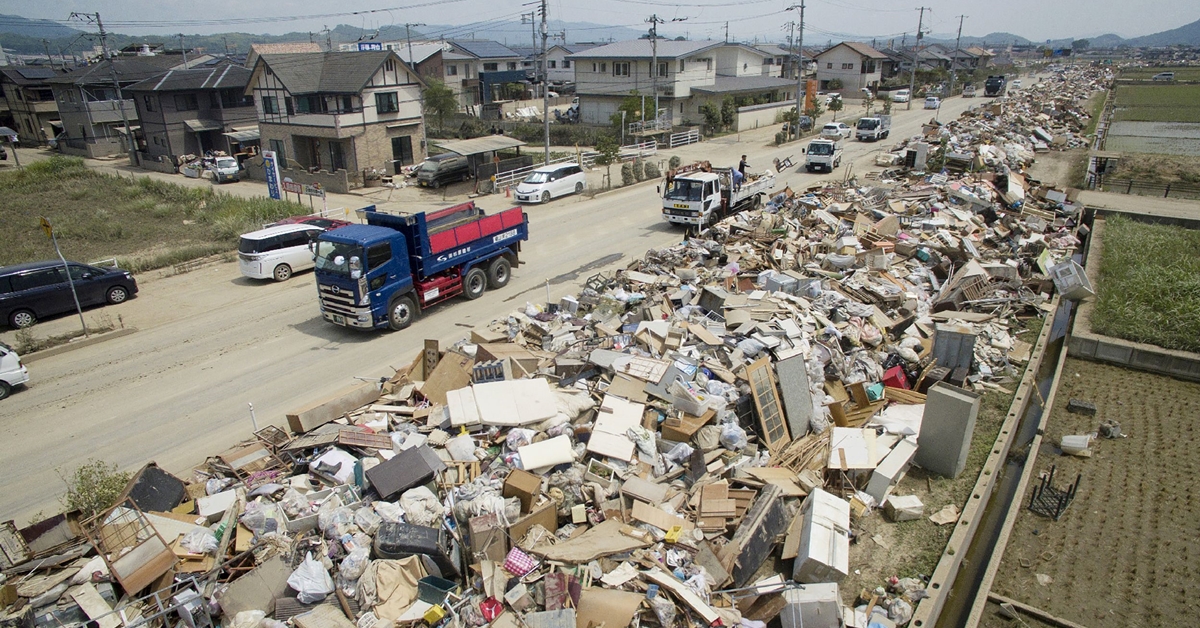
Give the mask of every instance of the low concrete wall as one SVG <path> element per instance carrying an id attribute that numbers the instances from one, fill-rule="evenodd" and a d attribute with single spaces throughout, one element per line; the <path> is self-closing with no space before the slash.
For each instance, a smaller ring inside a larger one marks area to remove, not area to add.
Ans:
<path id="1" fill-rule="evenodd" d="M 735 125 L 737 132 L 746 131 L 776 124 L 777 118 L 781 112 L 793 109 L 795 105 L 794 101 L 790 102 L 772 103 L 760 105 L 754 105 L 742 107 L 737 110 Z"/>
<path id="2" fill-rule="evenodd" d="M 1148 344 L 1129 341 L 1092 332 L 1091 318 L 1096 306 L 1093 299 L 1080 304 L 1071 334 L 1068 338 L 1068 350 L 1072 356 L 1170 376 L 1190 381 L 1200 381 L 1200 354 L 1166 349 Z M 1103 250 L 1104 220 L 1095 220 L 1093 226 L 1085 267 L 1089 281 L 1094 287 L 1098 285 L 1099 268 Z"/>
<path id="3" fill-rule="evenodd" d="M 165 156 L 152 156 L 140 151 L 136 153 L 138 162 L 138 166 L 143 169 L 172 174 L 179 172 L 177 168 L 174 164 L 173 160 Z"/>
<path id="4" fill-rule="evenodd" d="M 348 193 L 352 186 L 346 170 L 340 169 L 333 173 L 323 170 L 314 173 L 310 173 L 302 170 L 280 168 L 280 177 L 302 184 L 318 184 L 329 193 L 336 193 L 343 194 Z M 243 164 L 246 174 L 249 179 L 266 182 L 265 172 L 261 159 L 247 159 Z M 353 184 L 354 188 L 361 187 Z"/>

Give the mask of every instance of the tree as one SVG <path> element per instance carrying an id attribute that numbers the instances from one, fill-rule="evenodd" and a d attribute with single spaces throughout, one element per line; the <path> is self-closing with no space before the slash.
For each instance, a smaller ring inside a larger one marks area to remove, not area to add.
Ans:
<path id="1" fill-rule="evenodd" d="M 613 127 L 619 130 L 622 126 L 623 118 L 625 123 L 630 123 L 641 119 L 642 111 L 643 98 L 637 90 L 632 90 L 629 95 L 624 98 L 618 106 L 616 112 L 610 117 L 610 121 Z"/>
<path id="2" fill-rule="evenodd" d="M 426 115 L 431 115 L 436 119 L 439 130 L 443 127 L 445 116 L 458 112 L 458 102 L 452 90 L 441 81 L 435 78 L 429 78 L 423 94 L 424 108 Z"/>
<path id="3" fill-rule="evenodd" d="M 834 95 L 830 101 L 828 105 L 829 110 L 834 113 L 833 119 L 836 121 L 837 112 L 841 111 L 843 108 L 843 102 L 840 96 Z"/>
<path id="4" fill-rule="evenodd" d="M 611 171 L 611 166 L 618 159 L 620 148 L 618 142 L 615 137 L 606 134 L 599 137 L 595 149 L 599 153 L 595 160 L 596 164 L 606 167 L 609 186 L 612 186 Z"/>
<path id="5" fill-rule="evenodd" d="M 833 78 L 835 79 L 830 79 L 827 83 L 827 89 L 831 91 L 839 90 L 843 88 L 844 84 L 841 79 Z"/>
<path id="6" fill-rule="evenodd" d="M 721 113 L 719 108 L 710 103 L 705 103 L 699 106 L 699 112 L 703 115 L 706 126 L 710 134 L 714 133 L 719 130 L 721 121 Z"/>
<path id="7" fill-rule="evenodd" d="M 737 106 L 734 100 L 731 96 L 726 96 L 722 102 L 720 112 L 721 122 L 722 128 L 730 128 L 734 126 L 736 115 Z"/>
<path id="8" fill-rule="evenodd" d="M 1074 51 L 1082 51 L 1088 49 L 1090 45 L 1090 41 L 1087 39 L 1078 39 L 1071 42 L 1071 49 Z"/>

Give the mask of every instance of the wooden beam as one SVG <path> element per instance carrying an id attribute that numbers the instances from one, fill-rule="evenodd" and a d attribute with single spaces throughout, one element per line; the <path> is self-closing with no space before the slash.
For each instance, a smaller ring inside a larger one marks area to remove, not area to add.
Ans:
<path id="1" fill-rule="evenodd" d="M 1086 628 L 1085 626 L 1068 620 L 1057 617 L 1045 611 L 1018 601 L 995 593 L 989 592 L 988 599 L 995 602 L 1003 604 L 1009 604 L 1019 611 L 1043 621 L 1062 628 Z"/>

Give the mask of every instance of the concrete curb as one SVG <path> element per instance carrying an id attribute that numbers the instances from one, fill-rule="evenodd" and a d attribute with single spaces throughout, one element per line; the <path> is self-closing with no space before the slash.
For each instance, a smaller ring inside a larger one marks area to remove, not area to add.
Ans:
<path id="1" fill-rule="evenodd" d="M 20 356 L 24 363 L 33 363 L 39 360 L 104 342 L 110 340 L 130 335 L 139 330 L 133 327 L 128 327 L 122 329 L 92 336 L 88 338 L 71 341 L 66 344 L 53 347 L 31 354 Z"/>

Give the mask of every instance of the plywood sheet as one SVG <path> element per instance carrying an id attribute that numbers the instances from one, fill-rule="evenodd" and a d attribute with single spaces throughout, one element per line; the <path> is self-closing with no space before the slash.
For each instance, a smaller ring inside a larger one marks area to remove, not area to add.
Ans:
<path id="1" fill-rule="evenodd" d="M 92 584 L 89 582 L 72 588 L 68 592 L 70 596 L 80 607 L 89 618 L 96 622 L 99 628 L 116 628 L 121 625 L 120 617 L 112 612 L 112 608 Z"/>
<path id="2" fill-rule="evenodd" d="M 635 501 L 631 513 L 633 519 L 652 525 L 666 532 L 675 526 L 681 527 L 683 531 L 691 531 L 695 525 L 682 517 L 670 514 L 658 508 L 641 501 Z"/>

